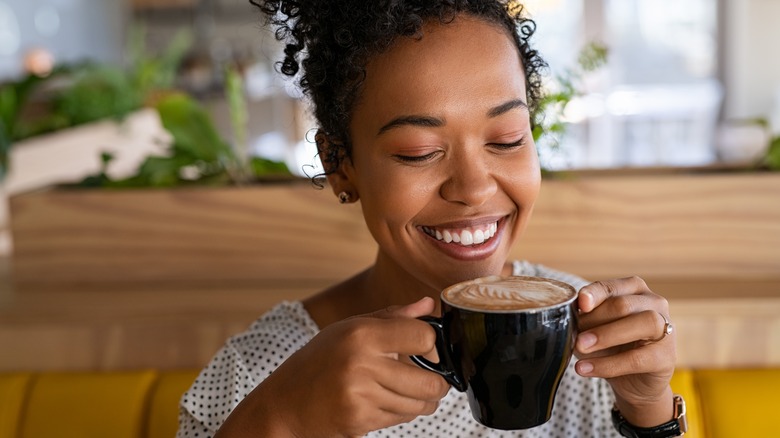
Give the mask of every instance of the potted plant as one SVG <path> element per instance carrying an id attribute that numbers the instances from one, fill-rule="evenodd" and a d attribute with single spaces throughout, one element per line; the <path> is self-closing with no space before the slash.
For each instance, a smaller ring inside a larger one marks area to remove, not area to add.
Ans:
<path id="1" fill-rule="evenodd" d="M 132 68 L 125 70 L 89 64 L 60 68 L 47 78 L 30 76 L 4 89 L 4 95 L 13 97 L 0 102 L 24 103 L 34 89 L 51 84 L 47 109 L 34 119 L 22 110 L 23 104 L 9 105 L 5 116 L 4 144 L 8 146 L 33 130 L 26 127 L 37 126 L 36 133 L 107 117 L 114 119 L 127 118 L 135 109 L 144 107 L 159 119 L 160 130 L 153 133 L 155 148 L 147 150 L 130 173 L 111 172 L 117 163 L 110 147 L 94 155 L 99 158 L 94 174 L 75 184 L 57 185 L 56 189 L 21 194 L 12 198 L 10 204 L 14 242 L 13 271 L 17 285 L 29 286 L 42 283 L 41 269 L 51 273 L 43 283 L 161 281 L 176 277 L 176 272 L 200 272 L 205 280 L 222 278 L 224 269 L 209 270 L 174 255 L 184 247 L 197 247 L 220 233 L 214 229 L 225 226 L 236 228 L 230 224 L 243 209 L 264 203 L 264 189 L 253 182 L 295 181 L 284 164 L 247 156 L 245 146 L 246 113 L 241 79 L 237 71 L 227 70 L 226 94 L 234 126 L 235 147 L 219 136 L 208 113 L 198 101 L 182 92 L 172 91 L 173 67 L 182 52 L 183 43 L 174 43 L 161 59 L 137 56 Z M 175 216 L 177 221 L 200 220 L 204 214 L 210 217 L 207 228 L 196 235 L 168 233 L 168 239 L 155 239 Z M 126 251 L 136 251 L 140 265 L 131 270 L 123 269 L 127 262 Z M 76 262 L 72 254 L 85 254 L 83 263 Z M 116 125 L 117 135 L 123 135 L 121 125 Z M 58 234 L 58 239 L 39 238 Z M 78 236 L 68 232 L 74 229 L 80 230 Z M 104 143 L 90 145 L 102 149 Z M 230 209 L 231 201 L 239 212 Z M 82 142 L 97 141 L 81 138 Z"/>
<path id="2" fill-rule="evenodd" d="M 143 44 L 143 30 L 137 27 L 130 40 L 127 68 L 91 62 L 84 62 L 61 65 L 51 69 L 35 69 L 21 79 L 0 84 L 0 177 L 7 191 L 12 194 L 60 181 L 68 180 L 85 172 L 95 172 L 100 166 L 98 150 L 103 149 L 119 155 L 119 164 L 116 168 L 117 175 L 127 174 L 141 157 L 158 149 L 153 139 L 163 131 L 155 112 L 145 104 L 159 90 L 169 89 L 173 83 L 176 68 L 190 44 L 189 34 L 181 31 L 159 56 L 148 55 Z M 70 160 L 71 156 L 84 156 L 88 154 L 95 157 L 93 162 Z M 25 172 L 14 172 L 13 161 L 20 161 Z M 64 161 L 60 167 L 46 162 Z"/>

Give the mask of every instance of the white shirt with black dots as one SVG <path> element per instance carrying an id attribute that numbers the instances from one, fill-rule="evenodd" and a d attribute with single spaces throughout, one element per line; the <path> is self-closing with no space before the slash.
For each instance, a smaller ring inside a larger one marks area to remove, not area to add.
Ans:
<path id="1" fill-rule="evenodd" d="M 283 302 L 254 322 L 247 331 L 231 338 L 206 367 L 181 399 L 177 438 L 212 437 L 230 413 L 245 396 L 291 355 L 312 339 L 319 330 L 316 324 L 300 302 Z M 555 438 L 620 437 L 611 422 L 610 414 L 614 399 L 611 389 L 603 379 L 581 377 L 574 372 L 572 360 L 561 382 L 556 398 L 551 420 L 537 428 L 519 431 L 503 431 L 486 428 L 472 418 L 466 394 L 453 389 L 443 398 L 436 413 L 430 416 L 421 416 L 411 422 L 370 433 L 366 437 L 494 437 Z M 588 283 L 581 278 L 524 261 L 516 261 L 513 265 L 513 275 L 535 276 L 555 279 L 572 285 L 578 290 Z"/>

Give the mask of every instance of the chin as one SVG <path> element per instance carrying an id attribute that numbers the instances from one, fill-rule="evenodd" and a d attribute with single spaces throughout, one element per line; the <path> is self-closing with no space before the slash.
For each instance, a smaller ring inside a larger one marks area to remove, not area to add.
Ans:
<path id="1" fill-rule="evenodd" d="M 436 285 L 438 289 L 442 290 L 447 287 L 460 282 L 472 280 L 477 278 L 495 275 L 501 275 L 505 262 L 506 261 L 492 261 L 472 262 L 464 264 L 460 264 L 453 266 L 445 272 L 441 272 Z"/>

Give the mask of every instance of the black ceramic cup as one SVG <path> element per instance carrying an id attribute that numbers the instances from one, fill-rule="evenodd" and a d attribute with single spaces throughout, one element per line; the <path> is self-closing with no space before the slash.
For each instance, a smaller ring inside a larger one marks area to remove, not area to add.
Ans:
<path id="1" fill-rule="evenodd" d="M 533 277 L 507 277 L 491 276 L 453 285 L 442 292 L 442 318 L 423 317 L 436 331 L 439 362 L 435 363 L 419 356 L 410 357 L 419 366 L 442 375 L 453 387 L 467 394 L 472 414 L 479 423 L 491 428 L 506 430 L 528 429 L 542 424 L 550 419 L 557 388 L 571 358 L 576 334 L 576 291 L 572 286 L 555 280 Z"/>

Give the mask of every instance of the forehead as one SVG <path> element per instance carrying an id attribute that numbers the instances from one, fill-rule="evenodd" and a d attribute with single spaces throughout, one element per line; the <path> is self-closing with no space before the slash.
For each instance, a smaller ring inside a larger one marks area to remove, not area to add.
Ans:
<path id="1" fill-rule="evenodd" d="M 498 26 L 473 17 L 458 17 L 450 24 L 428 23 L 424 26 L 421 38 L 402 37 L 387 51 L 372 58 L 367 65 L 361 97 L 355 108 L 355 117 L 367 110 L 379 117 L 392 117 L 402 113 L 434 113 L 465 105 L 471 108 L 490 108 L 510 98 L 525 98 L 525 78 L 518 50 L 510 35 Z"/>

